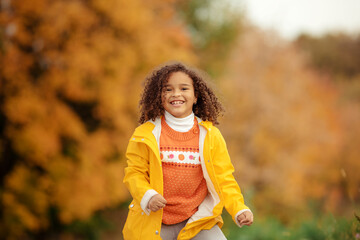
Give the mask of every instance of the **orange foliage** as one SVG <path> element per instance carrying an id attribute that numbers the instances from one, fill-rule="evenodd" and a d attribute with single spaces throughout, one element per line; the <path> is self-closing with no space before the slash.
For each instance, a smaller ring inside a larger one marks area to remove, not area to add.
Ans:
<path id="1" fill-rule="evenodd" d="M 245 29 L 229 64 L 228 73 L 220 84 L 227 97 L 226 101 L 228 110 L 224 124 L 223 131 L 227 135 L 230 151 L 237 169 L 239 182 L 247 188 L 253 186 L 255 191 L 254 204 L 260 212 L 275 215 L 285 220 L 290 220 L 294 214 L 298 214 L 308 209 L 308 200 L 315 199 L 330 206 L 332 211 L 340 210 L 341 202 L 344 198 L 334 197 L 334 192 L 340 189 L 341 177 L 340 172 L 341 166 L 340 153 L 343 146 L 344 133 L 337 104 L 338 94 L 333 86 L 305 67 L 305 61 L 300 52 L 289 44 L 269 33 L 263 33 L 253 28 Z"/>
<path id="2" fill-rule="evenodd" d="M 184 26 L 175 16 L 174 1 L 165 2 L 160 0 L 108 1 L 73 1 L 28 0 L 24 1 L 9 1 L 4 5 L 0 16 L 0 20 L 5 29 L 5 33 L 0 40 L 2 48 L 1 67 L 1 119 L 1 162 L 7 166 L 1 172 L 2 191 L 1 200 L 4 210 L 0 225 L 0 234 L 20 238 L 28 231 L 42 231 L 49 226 L 49 208 L 55 208 L 58 214 L 57 218 L 63 223 L 69 223 L 77 219 L 87 219 L 97 210 L 116 205 L 127 198 L 128 194 L 122 183 L 123 165 L 123 155 L 131 132 L 137 124 L 137 104 L 143 77 L 156 65 L 168 60 L 177 59 L 192 63 L 196 62 L 196 56 L 191 53 L 191 43 Z"/>
<path id="3" fill-rule="evenodd" d="M 176 6 L 188 5 L 180 0 L 119 0 L 64 1 L 56 0 L 4 1 L 0 18 L 4 31 L 0 38 L 2 54 L 0 60 L 0 176 L 1 183 L 0 202 L 3 206 L 0 222 L 0 235 L 12 239 L 26 238 L 26 232 L 47 231 L 54 220 L 64 224 L 86 219 L 98 210 L 114 206 L 129 197 L 122 183 L 124 152 L 130 135 L 137 124 L 137 107 L 143 78 L 153 67 L 165 61 L 175 59 L 206 67 L 209 72 L 218 75 L 226 73 L 217 83 L 226 96 L 224 100 L 227 112 L 220 126 L 228 144 L 239 182 L 247 196 L 251 187 L 256 191 L 251 202 L 260 213 L 274 215 L 286 220 L 306 210 L 308 201 L 313 198 L 323 204 L 321 210 L 340 211 L 349 203 L 360 202 L 359 185 L 360 151 L 357 145 L 360 140 L 359 103 L 344 104 L 334 86 L 307 68 L 305 59 L 299 50 L 271 34 L 263 33 L 251 27 L 242 29 L 243 33 L 234 49 L 230 50 L 238 32 L 239 22 L 235 21 L 218 28 L 210 28 L 211 20 L 201 21 L 191 14 L 185 20 L 178 16 Z M 195 55 L 191 40 L 183 21 L 195 25 L 201 23 L 198 35 L 204 42 Z M 49 212 L 56 214 L 56 219 L 49 219 Z M 232 51 L 229 61 L 224 61 Z"/>

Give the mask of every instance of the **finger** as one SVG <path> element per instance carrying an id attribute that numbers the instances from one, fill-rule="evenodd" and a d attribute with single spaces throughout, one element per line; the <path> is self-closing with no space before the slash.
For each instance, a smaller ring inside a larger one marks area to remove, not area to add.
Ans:
<path id="1" fill-rule="evenodd" d="M 243 213 L 244 217 L 243 219 L 246 219 L 252 222 L 253 220 L 253 214 L 250 212 L 245 212 Z"/>
<path id="2" fill-rule="evenodd" d="M 156 203 L 161 204 L 165 204 L 166 202 L 166 200 L 165 199 L 161 197 L 161 198 L 156 199 Z"/>
<path id="3" fill-rule="evenodd" d="M 157 208 L 160 209 L 165 207 L 165 204 L 161 204 L 157 205 Z"/>
<path id="4" fill-rule="evenodd" d="M 154 206 L 152 211 L 155 212 L 159 210 L 160 209 L 156 206 Z"/>
<path id="5" fill-rule="evenodd" d="M 251 219 L 253 216 L 254 215 L 250 212 L 245 212 L 244 214 L 247 219 Z"/>
<path id="6" fill-rule="evenodd" d="M 240 222 L 245 219 L 245 216 L 242 214 L 238 216 L 237 219 L 239 222 Z"/>
<path id="7" fill-rule="evenodd" d="M 248 223 L 250 220 L 249 218 L 244 218 L 239 222 L 242 224 Z"/>
<path id="8" fill-rule="evenodd" d="M 159 201 L 156 203 L 156 207 L 157 206 L 161 208 L 165 207 L 166 203 Z"/>
<path id="9" fill-rule="evenodd" d="M 240 222 L 242 223 L 246 223 L 250 222 L 250 219 L 244 219 Z"/>
<path id="10" fill-rule="evenodd" d="M 163 208 L 164 208 L 165 205 L 163 204 L 155 204 L 149 209 L 154 212 L 155 212 Z"/>
<path id="11" fill-rule="evenodd" d="M 242 220 L 241 224 L 244 225 L 250 226 L 252 223 L 251 219 L 247 219 L 243 221 Z"/>
<path id="12" fill-rule="evenodd" d="M 244 225 L 249 226 L 248 224 L 250 223 L 246 222 L 242 222 L 241 221 L 240 226 L 246 226 Z"/>
<path id="13" fill-rule="evenodd" d="M 159 198 L 159 202 L 160 202 L 164 204 L 165 204 L 167 203 L 166 199 L 161 196 L 160 200 Z"/>
<path id="14" fill-rule="evenodd" d="M 245 219 L 244 219 L 240 221 L 240 225 L 243 225 L 247 223 L 248 221 Z"/>

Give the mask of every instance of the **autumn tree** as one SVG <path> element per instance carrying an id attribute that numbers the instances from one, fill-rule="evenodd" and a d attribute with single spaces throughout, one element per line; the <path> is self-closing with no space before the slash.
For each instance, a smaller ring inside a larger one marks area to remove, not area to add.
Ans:
<path id="1" fill-rule="evenodd" d="M 233 8 L 229 1 L 203 0 L 191 0 L 189 1 L 178 1 L 176 5 L 179 17 L 186 23 L 187 29 L 194 45 L 194 51 L 199 58 L 199 67 L 209 73 L 215 80 L 223 74 L 226 67 L 226 63 L 236 42 L 237 36 L 242 33 L 243 15 L 239 8 Z"/>
<path id="2" fill-rule="evenodd" d="M 48 233 L 57 229 L 54 224 L 61 225 L 88 218 L 97 210 L 115 205 L 129 197 L 122 184 L 123 156 L 128 138 L 137 123 L 137 103 L 143 78 L 155 65 L 171 59 L 183 60 L 189 63 L 196 63 L 196 57 L 191 52 L 191 43 L 183 23 L 175 17 L 174 0 L 130 1 L 102 1 L 98 0 L 84 1 L 37 0 L 33 1 L 14 1 L 2 1 L 0 18 L 1 26 L 0 45 L 1 49 L 0 90 L 0 161 L 1 165 L 0 180 L 0 202 L 2 206 L 0 214 L 0 238 L 13 239 L 41 236 L 45 239 Z"/>
<path id="3" fill-rule="evenodd" d="M 343 143 L 340 156 L 341 164 L 340 162 L 342 180 L 340 184 L 342 189 L 340 194 L 334 195 L 334 198 L 340 198 L 345 196 L 350 202 L 349 206 L 355 209 L 360 201 L 360 196 L 358 187 L 360 182 L 360 177 L 357 170 L 360 169 L 360 162 L 358 161 L 360 154 L 358 144 L 360 141 L 360 80 L 360 37 L 359 33 L 349 34 L 338 32 L 336 33 L 328 33 L 322 36 L 313 36 L 305 34 L 298 37 L 295 42 L 296 46 L 301 50 L 308 61 L 308 65 L 326 77 L 336 88 L 338 92 L 338 103 L 339 117 L 344 130 Z"/>
<path id="4" fill-rule="evenodd" d="M 227 70 L 227 74 L 221 83 L 226 99 L 227 113 L 223 130 L 228 138 L 229 149 L 237 169 L 239 182 L 247 189 L 254 189 L 253 203 L 261 216 L 268 215 L 276 216 L 284 221 L 292 221 L 294 215 L 298 216 L 312 214 L 308 204 L 312 199 L 319 204 L 319 211 L 326 210 L 337 212 L 341 212 L 344 200 L 341 171 L 344 167 L 340 155 L 343 144 L 344 131 L 337 103 L 339 94 L 334 86 L 308 67 L 305 59 L 300 51 L 274 34 L 260 31 L 253 27 L 248 27 L 239 39 L 238 45 L 234 51 Z"/>
<path id="5" fill-rule="evenodd" d="M 310 36 L 312 35 L 303 34 L 298 37 L 295 42 L 299 48 L 301 48 L 306 54 L 309 62 L 312 67 L 336 77 L 342 77 L 343 80 L 349 80 L 353 77 L 360 74 L 360 35 L 352 36 L 342 33 L 329 33 L 319 37 Z"/>

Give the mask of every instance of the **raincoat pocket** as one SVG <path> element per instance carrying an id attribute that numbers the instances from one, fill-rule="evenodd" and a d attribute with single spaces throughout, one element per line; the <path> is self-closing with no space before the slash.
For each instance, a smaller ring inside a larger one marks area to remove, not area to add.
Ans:
<path id="1" fill-rule="evenodd" d="M 145 215 L 141 208 L 139 204 L 138 204 L 133 201 L 129 206 L 129 210 L 128 215 L 123 231 L 124 240 L 140 240 L 142 235 L 144 220 Z"/>

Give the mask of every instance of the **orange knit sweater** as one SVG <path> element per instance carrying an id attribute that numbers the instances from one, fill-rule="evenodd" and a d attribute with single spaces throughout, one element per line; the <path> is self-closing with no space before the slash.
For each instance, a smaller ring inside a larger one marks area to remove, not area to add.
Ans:
<path id="1" fill-rule="evenodd" d="M 175 131 L 166 123 L 164 118 L 162 118 L 162 127 L 160 139 L 160 156 L 162 161 L 164 192 L 164 198 L 168 201 L 163 212 L 163 224 L 175 224 L 184 221 L 193 215 L 197 210 L 200 204 L 206 196 L 208 191 L 201 167 L 199 148 L 199 127 L 195 118 L 193 128 L 184 133 Z"/>

